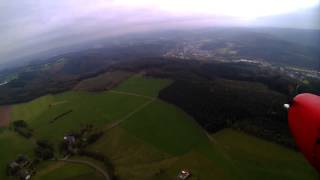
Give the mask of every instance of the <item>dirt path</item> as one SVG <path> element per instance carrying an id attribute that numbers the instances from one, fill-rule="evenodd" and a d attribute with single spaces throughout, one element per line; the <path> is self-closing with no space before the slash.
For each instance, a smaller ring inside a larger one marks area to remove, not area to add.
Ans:
<path id="1" fill-rule="evenodd" d="M 52 106 L 54 106 L 62 104 L 68 103 L 68 101 L 58 101 L 60 102 L 56 102 L 49 104 Z"/>
<path id="2" fill-rule="evenodd" d="M 148 96 L 132 93 L 120 91 L 109 90 L 108 92 L 119 94 L 127 95 L 132 96 L 143 97 L 144 98 L 151 99 L 151 100 L 155 98 L 153 97 Z"/>
<path id="3" fill-rule="evenodd" d="M 111 124 L 106 126 L 104 129 L 105 131 L 106 129 L 106 131 L 118 126 L 119 125 L 125 120 L 128 119 L 136 113 L 144 108 L 156 100 L 156 98 L 152 98 L 151 100 L 143 104 L 131 112 L 129 113 L 125 116 L 118 120 L 117 120 Z"/>
<path id="4" fill-rule="evenodd" d="M 93 163 L 89 161 L 81 160 L 74 160 L 62 159 L 57 160 L 60 161 L 68 163 L 81 164 L 82 164 L 90 167 L 94 169 L 100 173 L 104 176 L 106 180 L 111 180 L 110 176 L 107 171 L 106 171 Z"/>
<path id="5" fill-rule="evenodd" d="M 11 117 L 10 112 L 11 114 L 11 106 L 7 105 L 9 106 L 1 106 L 0 109 L 0 127 L 4 127 L 9 125 Z"/>
<path id="6" fill-rule="evenodd" d="M 238 177 L 240 177 L 240 179 L 243 179 L 243 175 L 238 172 L 237 169 L 238 169 L 234 161 L 231 156 L 227 153 L 223 145 L 219 143 L 219 141 L 217 140 L 205 130 L 204 130 L 207 136 L 211 142 L 215 144 L 218 149 L 222 154 L 224 158 L 228 161 L 229 161 L 229 162 L 233 168 L 234 172 L 238 174 Z"/>

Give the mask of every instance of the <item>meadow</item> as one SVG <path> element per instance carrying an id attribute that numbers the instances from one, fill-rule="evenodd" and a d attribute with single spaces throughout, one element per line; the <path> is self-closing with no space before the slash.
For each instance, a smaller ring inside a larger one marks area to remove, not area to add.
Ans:
<path id="1" fill-rule="evenodd" d="M 100 153 L 109 158 L 114 168 L 114 174 L 120 179 L 140 180 L 147 179 L 163 180 L 176 179 L 177 173 L 182 169 L 188 169 L 192 174 L 191 179 L 213 179 L 230 180 L 243 179 L 247 180 L 254 179 L 317 179 L 318 177 L 315 171 L 310 167 L 299 153 L 272 143 L 230 129 L 222 130 L 215 134 L 207 134 L 205 130 L 198 125 L 195 120 L 180 109 L 157 98 L 159 91 L 173 82 L 165 79 L 156 79 L 139 75 L 135 75 L 110 91 L 97 92 L 71 91 L 55 95 L 49 95 L 38 98 L 30 102 L 12 106 L 11 121 L 20 120 L 25 120 L 33 130 L 33 136 L 29 141 L 6 127 L 0 131 L 0 145 L 1 151 L 0 172 L 0 179 L 9 179 L 5 175 L 5 166 L 19 154 L 26 154 L 32 158 L 33 156 L 34 140 L 47 140 L 54 144 L 56 149 L 63 136 L 73 131 L 77 131 L 87 124 L 92 124 L 96 128 L 104 131 L 103 136 L 95 143 L 85 149 Z M 92 169 L 85 166 L 52 161 L 41 164 L 34 179 L 101 179 L 100 175 Z M 69 113 L 53 121 L 58 116 L 69 111 Z"/>

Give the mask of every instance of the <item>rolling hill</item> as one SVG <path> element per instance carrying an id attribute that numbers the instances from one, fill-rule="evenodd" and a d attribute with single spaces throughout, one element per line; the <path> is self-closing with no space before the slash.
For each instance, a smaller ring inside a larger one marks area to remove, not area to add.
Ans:
<path id="1" fill-rule="evenodd" d="M 298 152 L 245 134 L 241 132 L 228 129 L 210 135 L 191 117 L 177 107 L 157 98 L 160 90 L 172 84 L 172 80 L 147 77 L 137 74 L 110 90 L 101 92 L 70 91 L 54 95 L 47 95 L 26 103 L 12 105 L 11 121 L 24 120 L 32 130 L 32 137 L 27 139 L 19 135 L 9 127 L 2 128 L 0 132 L 1 157 L 0 168 L 0 179 L 10 179 L 5 174 L 5 166 L 19 154 L 25 154 L 34 159 L 35 141 L 44 139 L 53 144 L 55 157 L 59 159 L 63 156 L 59 151 L 59 145 L 67 133 L 80 131 L 85 126 L 89 124 L 93 125 L 95 131 L 100 131 L 104 134 L 95 142 L 83 148 L 84 151 L 99 153 L 108 160 L 108 164 L 86 157 L 81 157 L 81 153 L 70 158 L 72 159 L 85 160 L 105 169 L 119 179 L 176 179 L 177 173 L 182 169 L 188 169 L 192 174 L 191 179 L 219 179 L 224 180 L 249 179 L 318 179 L 317 175 Z M 41 161 L 36 167 L 37 172 L 33 179 L 101 179 L 101 175 L 87 166 L 50 161 Z"/>

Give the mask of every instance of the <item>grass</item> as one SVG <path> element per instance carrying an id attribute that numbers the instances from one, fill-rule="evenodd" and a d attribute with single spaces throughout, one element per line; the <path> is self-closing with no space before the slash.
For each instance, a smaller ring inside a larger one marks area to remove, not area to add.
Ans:
<path id="1" fill-rule="evenodd" d="M 68 92 L 56 95 L 48 95 L 27 103 L 15 105 L 12 110 L 12 120 L 22 119 L 28 122 L 29 126 L 34 129 L 34 135 L 36 139 L 47 139 L 57 144 L 67 132 L 79 130 L 82 125 L 90 123 L 102 129 L 133 112 L 142 105 L 152 100 L 152 102 L 140 110 L 132 114 L 119 125 L 109 130 L 94 144 L 90 146 L 88 150 L 99 152 L 107 156 L 114 166 L 116 176 L 122 179 L 138 180 L 151 179 L 160 180 L 175 179 L 178 171 L 182 169 L 189 169 L 193 175 L 190 179 L 252 180 L 257 179 L 293 179 L 318 179 L 317 174 L 305 161 L 301 154 L 266 141 L 235 131 L 228 129 L 212 135 L 214 141 L 208 137 L 204 130 L 189 116 L 176 107 L 158 99 L 153 100 L 143 96 L 156 97 L 161 89 L 170 84 L 171 81 L 143 77 L 136 74 L 112 90 L 126 93 L 102 92 L 97 93 L 81 92 Z M 35 179 L 101 179 L 93 169 L 80 165 L 49 162 L 47 164 L 43 164 Z M 0 133 L 0 146 L 2 154 L 0 164 L 0 169 L 3 173 L 7 162 L 12 160 L 17 154 L 24 153 L 32 155 L 33 143 L 6 129 L 2 129 Z M 69 110 L 73 111 L 53 123 L 49 123 L 53 118 Z M 0 179 L 5 179 L 3 174 Z"/>
<path id="2" fill-rule="evenodd" d="M 28 155 L 29 159 L 33 157 L 32 149 L 33 151 L 34 146 L 32 142 L 26 139 L 11 131 L 7 130 L 2 130 L 0 133 L 0 150 L 1 154 L 0 165 L 0 179 L 6 179 L 5 169 L 6 169 L 7 164 L 16 159 L 19 154 L 24 154 Z"/>
<path id="3" fill-rule="evenodd" d="M 53 142 L 59 142 L 66 133 L 79 130 L 82 125 L 88 124 L 92 124 L 96 127 L 110 123 L 118 119 L 132 111 L 136 107 L 146 102 L 146 99 L 138 97 L 104 92 L 99 93 L 77 92 L 69 92 L 54 96 L 49 95 L 35 100 L 29 103 L 14 106 L 12 113 L 13 120 L 25 119 L 34 130 L 35 137 L 39 139 L 47 139 Z M 72 112 L 60 118 L 53 123 L 49 122 L 62 113 L 67 112 L 65 111 L 72 110 Z M 30 114 L 26 113 L 30 110 Z"/>
<path id="4" fill-rule="evenodd" d="M 216 138 L 220 145 L 224 150 L 231 157 L 234 162 L 236 167 L 240 170 L 243 177 L 243 179 L 278 180 L 298 180 L 302 179 L 315 180 L 319 178 L 317 174 L 308 164 L 304 159 L 301 154 L 297 152 L 283 147 L 270 142 L 265 141 L 255 137 L 247 135 L 243 133 L 229 129 L 226 129 L 212 136 Z"/>
<path id="5" fill-rule="evenodd" d="M 93 169 L 85 165 L 78 164 L 74 164 L 59 162 L 49 162 L 45 167 L 36 173 L 38 174 L 31 178 L 35 180 L 39 180 L 46 179 L 44 180 L 71 179 L 83 180 L 87 179 L 98 180 L 102 180 L 105 178 L 102 176 L 97 172 Z"/>
<path id="6" fill-rule="evenodd" d="M 175 179 L 180 169 L 190 169 L 194 175 L 194 179 L 198 178 L 203 179 L 226 179 L 228 170 L 222 169 L 219 161 L 215 162 L 209 159 L 200 152 L 196 150 L 192 150 L 182 155 L 172 155 L 163 151 L 162 150 L 147 142 L 134 136 L 125 129 L 121 127 L 116 127 L 105 134 L 99 141 L 89 148 L 89 150 L 102 153 L 111 159 L 116 171 L 115 174 L 121 179 L 139 180 L 148 179 Z M 210 145 L 209 141 L 207 145 Z"/>
<path id="7" fill-rule="evenodd" d="M 40 115 L 48 109 L 48 105 L 52 102 L 54 101 L 54 97 L 51 95 L 46 95 L 48 96 L 44 96 L 30 102 L 16 105 L 12 108 L 15 108 L 12 110 L 11 119 L 14 120 L 18 120 L 22 119 L 27 121 L 29 122 L 31 121 Z"/>
<path id="8" fill-rule="evenodd" d="M 141 95 L 154 97 L 158 96 L 159 91 L 170 84 L 171 82 L 171 80 L 161 79 L 156 79 L 139 75 L 135 75 L 131 77 L 126 81 L 122 83 L 118 86 L 114 88 L 115 91 L 119 91 L 124 92 L 139 94 Z"/>
<path id="9" fill-rule="evenodd" d="M 161 150 L 173 155 L 180 155 L 185 153 L 204 143 L 208 143 L 209 141 L 204 132 L 196 123 L 193 119 L 172 105 L 170 105 L 160 100 L 156 100 L 148 106 L 132 116 L 132 117 L 122 123 L 122 127 L 128 131 L 131 134 L 135 136 L 149 144 L 151 144 Z"/>

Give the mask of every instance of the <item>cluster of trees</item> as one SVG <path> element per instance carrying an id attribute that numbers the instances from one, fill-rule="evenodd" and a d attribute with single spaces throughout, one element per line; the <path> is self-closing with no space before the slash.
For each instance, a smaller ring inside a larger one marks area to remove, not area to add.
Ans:
<path id="1" fill-rule="evenodd" d="M 77 132 L 72 132 L 65 136 L 66 139 L 60 143 L 59 148 L 60 152 L 63 154 L 70 154 L 72 155 L 77 154 L 86 147 L 91 144 L 95 143 L 98 139 L 102 137 L 103 133 L 104 132 L 100 131 L 93 127 L 93 125 L 89 124 L 87 124 Z"/>
<path id="2" fill-rule="evenodd" d="M 27 66 L 21 67 L 0 73 L 10 74 L 17 74 L 18 78 L 14 79 L 4 86 L 0 86 L 0 104 L 9 104 L 25 102 L 50 93 L 53 94 L 62 92 L 71 89 L 81 81 L 98 75 L 107 72 L 110 66 L 125 61 L 130 61 L 145 57 L 161 56 L 167 48 L 161 41 L 147 44 L 141 43 L 134 46 L 128 46 L 127 44 L 124 46 L 115 45 L 106 47 L 102 49 L 91 49 L 65 54 L 50 58 L 44 61 L 36 61 Z"/>
<path id="3" fill-rule="evenodd" d="M 98 161 L 102 162 L 104 165 L 108 170 L 108 172 L 112 179 L 116 179 L 116 177 L 114 173 L 114 168 L 110 160 L 104 155 L 100 153 L 86 150 L 87 146 L 94 143 L 98 140 L 103 136 L 103 132 L 102 131 L 98 131 L 93 125 L 89 124 L 87 124 L 77 132 L 72 132 L 67 135 L 63 142 L 61 142 L 59 148 L 61 153 L 67 155 L 75 155 L 88 157 Z"/>
<path id="4" fill-rule="evenodd" d="M 177 81 L 168 87 L 160 91 L 159 97 L 164 100 L 174 104 L 180 107 L 185 111 L 196 119 L 204 128 L 210 132 L 215 132 L 227 127 L 234 127 L 253 134 L 287 145 L 291 146 L 290 135 L 286 119 L 286 110 L 281 107 L 286 101 L 286 96 L 266 89 L 260 88 L 261 84 L 250 83 L 250 89 L 245 87 L 245 83 L 230 81 L 216 80 L 209 83 L 198 83 L 186 81 Z"/>
<path id="5" fill-rule="evenodd" d="M 53 146 L 49 141 L 45 140 L 38 140 L 36 143 L 37 145 L 34 151 L 35 153 L 36 158 L 40 160 L 48 160 L 53 158 L 54 156 L 54 148 Z"/>
<path id="6" fill-rule="evenodd" d="M 14 177 L 25 180 L 25 179 L 29 179 L 30 177 L 36 173 L 35 166 L 35 161 L 31 161 L 27 156 L 23 155 L 18 155 L 16 159 L 8 164 L 7 163 L 6 171 L 6 175 L 9 176 Z"/>
<path id="7" fill-rule="evenodd" d="M 144 71 L 149 76 L 174 79 L 174 83 L 160 92 L 159 97 L 164 100 L 174 104 L 181 108 L 196 119 L 204 128 L 211 132 L 215 132 L 226 127 L 232 127 L 272 141 L 277 142 L 290 147 L 295 147 L 288 127 L 286 113 L 282 106 L 289 101 L 290 93 L 289 86 L 296 86 L 297 81 L 284 75 L 253 65 L 238 63 L 201 63 L 193 60 L 183 62 L 172 59 L 157 59 L 146 61 L 145 59 L 134 64 L 127 64 L 120 67 L 122 70 L 137 71 Z"/>
<path id="8" fill-rule="evenodd" d="M 12 123 L 13 129 L 16 132 L 22 136 L 26 138 L 31 138 L 33 134 L 33 129 L 30 128 L 27 123 L 23 120 L 17 120 Z"/>
<path id="9" fill-rule="evenodd" d="M 49 123 L 53 123 L 59 119 L 67 115 L 72 112 L 73 112 L 73 110 L 69 110 L 65 112 L 58 115 L 49 122 Z"/>

